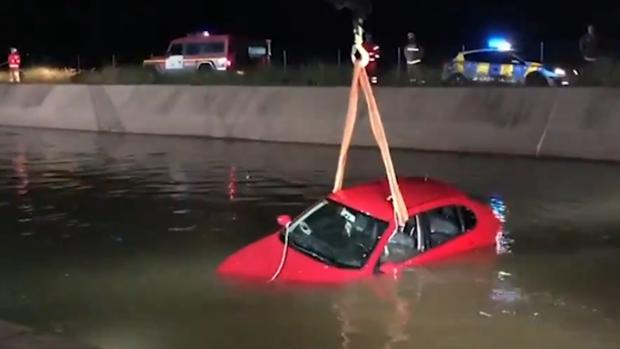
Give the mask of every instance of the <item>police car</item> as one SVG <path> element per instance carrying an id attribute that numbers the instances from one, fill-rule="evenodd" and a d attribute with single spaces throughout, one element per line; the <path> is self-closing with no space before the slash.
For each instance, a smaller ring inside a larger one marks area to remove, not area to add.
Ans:
<path id="1" fill-rule="evenodd" d="M 525 60 L 519 57 L 507 42 L 490 42 L 489 48 L 461 52 L 449 63 L 444 66 L 442 77 L 443 82 L 452 85 L 462 85 L 472 83 L 503 83 L 517 85 L 540 86 L 566 86 L 570 84 L 569 77 L 564 69 L 547 67 L 540 63 Z"/>

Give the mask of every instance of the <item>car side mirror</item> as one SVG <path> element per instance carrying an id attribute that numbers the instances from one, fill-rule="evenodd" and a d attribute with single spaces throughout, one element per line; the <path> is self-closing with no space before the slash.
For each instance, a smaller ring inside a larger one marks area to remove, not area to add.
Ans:
<path id="1" fill-rule="evenodd" d="M 399 272 L 399 268 L 397 264 L 392 262 L 387 262 L 382 264 L 381 265 L 379 269 L 380 269 L 381 273 L 389 275 L 394 275 L 398 273 Z"/>
<path id="2" fill-rule="evenodd" d="M 283 227 L 287 227 L 292 221 L 292 219 L 290 216 L 286 215 L 279 215 L 277 219 L 278 224 Z"/>

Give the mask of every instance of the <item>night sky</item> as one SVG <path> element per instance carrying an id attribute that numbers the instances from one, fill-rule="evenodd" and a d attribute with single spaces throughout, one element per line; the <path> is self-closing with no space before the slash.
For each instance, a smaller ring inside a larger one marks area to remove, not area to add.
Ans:
<path id="1" fill-rule="evenodd" d="M 34 57 L 66 62 L 80 54 L 86 62 L 115 53 L 120 61 L 138 62 L 148 54 L 162 52 L 170 39 L 191 32 L 203 30 L 250 34 L 254 36 L 272 38 L 277 46 L 295 50 L 320 54 L 340 47 L 347 48 L 351 42 L 351 15 L 349 11 L 336 9 L 326 0 L 217 1 L 201 0 L 166 1 L 124 0 L 89 1 L 85 0 L 11 0 L 3 5 L 2 31 L 0 47 L 16 46 Z M 384 47 L 394 47 L 401 44 L 407 30 L 414 30 L 428 50 L 445 45 L 477 45 L 492 33 L 504 33 L 518 42 L 555 41 L 576 42 L 588 23 L 593 22 L 606 37 L 615 39 L 620 37 L 620 3 L 597 1 L 580 2 L 573 6 L 566 1 L 480 1 L 435 1 L 381 0 L 373 2 L 373 11 L 368 20 L 368 28 Z"/>

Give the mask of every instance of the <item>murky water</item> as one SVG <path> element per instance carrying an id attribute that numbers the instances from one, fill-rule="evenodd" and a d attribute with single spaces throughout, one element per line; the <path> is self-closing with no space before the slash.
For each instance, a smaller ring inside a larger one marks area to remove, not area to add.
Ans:
<path id="1" fill-rule="evenodd" d="M 230 252 L 276 229 L 275 216 L 282 213 L 295 214 L 330 190 L 338 149 L 325 147 L 153 137 L 96 135 L 82 133 L 0 129 L 0 318 L 34 326 L 37 330 L 68 336 L 109 349 L 212 348 L 616 348 L 620 347 L 620 194 L 619 165 L 395 151 L 395 159 L 400 175 L 428 175 L 454 183 L 473 193 L 503 195 L 511 211 L 510 229 L 514 237 L 513 254 L 501 258 L 412 271 L 398 280 L 379 279 L 335 289 L 264 288 L 240 289 L 221 284 L 214 275 L 215 266 Z M 357 149 L 352 156 L 347 183 L 357 183 L 383 175 L 375 149 Z"/>

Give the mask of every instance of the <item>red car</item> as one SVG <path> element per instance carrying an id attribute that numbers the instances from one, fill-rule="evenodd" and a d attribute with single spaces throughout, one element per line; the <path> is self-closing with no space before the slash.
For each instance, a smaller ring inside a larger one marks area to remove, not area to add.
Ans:
<path id="1" fill-rule="evenodd" d="M 218 268 L 219 275 L 228 278 L 262 281 L 267 281 L 276 276 L 279 281 L 322 284 L 344 283 L 358 280 L 382 273 L 395 273 L 403 269 L 445 260 L 452 256 L 477 249 L 494 246 L 497 240 L 503 233 L 503 212 L 495 206 L 476 200 L 450 185 L 430 179 L 410 178 L 398 180 L 410 217 L 402 232 L 396 228 L 392 205 L 389 199 L 390 191 L 386 181 L 374 182 L 346 189 L 332 194 L 307 210 L 294 220 L 287 216 L 280 216 L 277 221 L 283 226 L 281 230 L 243 248 L 225 260 Z"/>

